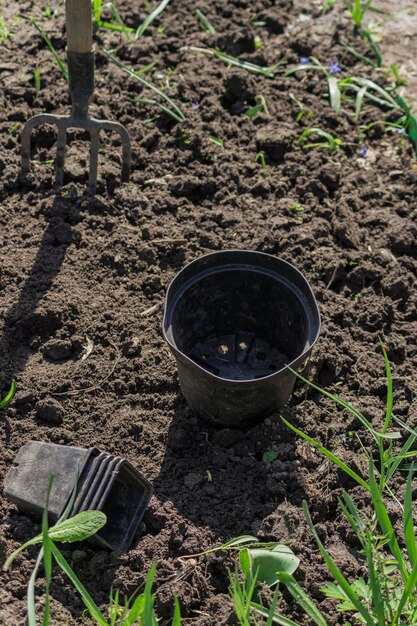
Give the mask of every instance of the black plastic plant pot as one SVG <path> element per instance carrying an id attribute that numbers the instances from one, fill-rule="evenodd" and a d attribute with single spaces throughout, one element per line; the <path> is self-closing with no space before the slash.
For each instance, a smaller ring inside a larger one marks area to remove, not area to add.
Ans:
<path id="1" fill-rule="evenodd" d="M 230 427 L 246 427 L 258 422 L 282 408 L 290 397 L 296 378 L 289 368 L 297 371 L 307 359 L 320 333 L 320 315 L 316 301 L 308 282 L 298 270 L 286 261 L 264 253 L 241 250 L 230 250 L 206 255 L 192 262 L 177 274 L 167 290 L 163 324 L 163 333 L 176 359 L 181 390 L 191 409 L 201 417 L 212 422 Z"/>
<path id="2" fill-rule="evenodd" d="M 54 481 L 49 500 L 48 512 L 50 520 L 54 522 L 63 514 L 73 493 L 74 486 L 77 481 L 77 492 L 70 514 L 71 516 L 89 509 L 101 510 L 107 517 L 106 525 L 91 539 L 101 546 L 120 553 L 128 549 L 145 512 L 152 494 L 152 485 L 129 463 L 123 458 L 101 452 L 96 448 L 86 449 L 34 441 L 30 441 L 20 449 L 15 458 L 15 466 L 10 469 L 4 481 L 4 493 L 8 499 L 15 503 L 21 512 L 40 518 L 45 507 L 49 478 L 54 474 Z"/>

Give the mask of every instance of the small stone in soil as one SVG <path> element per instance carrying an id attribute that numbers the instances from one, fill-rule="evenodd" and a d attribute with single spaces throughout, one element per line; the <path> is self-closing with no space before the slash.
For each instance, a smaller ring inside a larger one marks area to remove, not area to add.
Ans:
<path id="1" fill-rule="evenodd" d="M 52 339 L 45 344 L 44 349 L 44 355 L 53 361 L 59 361 L 68 358 L 71 354 L 72 350 L 72 346 L 71 341 L 67 340 Z"/>
<path id="2" fill-rule="evenodd" d="M 61 404 L 57 401 L 52 398 L 46 398 L 36 402 L 35 409 L 37 417 L 44 421 L 57 424 L 61 424 L 63 419 L 63 410 Z"/>
<path id="3" fill-rule="evenodd" d="M 138 337 L 131 337 L 133 338 L 125 342 L 122 346 L 122 352 L 124 356 L 129 357 L 133 357 L 141 355 L 141 348 L 140 341 Z"/>
<path id="4" fill-rule="evenodd" d="M 72 562 L 74 563 L 78 563 L 82 561 L 87 557 L 87 553 L 83 550 L 74 550 L 72 553 Z"/>
<path id="5" fill-rule="evenodd" d="M 202 475 L 201 475 L 197 473 L 191 472 L 185 476 L 184 481 L 184 485 L 189 489 L 193 489 L 198 486 L 202 483 L 204 479 Z"/>

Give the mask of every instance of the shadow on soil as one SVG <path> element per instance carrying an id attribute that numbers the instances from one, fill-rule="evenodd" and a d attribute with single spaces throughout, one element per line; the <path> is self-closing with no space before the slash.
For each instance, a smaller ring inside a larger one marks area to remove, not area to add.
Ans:
<path id="1" fill-rule="evenodd" d="M 290 431 L 281 423 L 278 417 L 273 417 L 245 431 L 213 426 L 198 419 L 187 406 L 182 396 L 179 392 L 175 404 L 174 416 L 169 429 L 165 455 L 159 476 L 153 481 L 155 497 L 161 502 L 170 500 L 181 516 L 185 517 L 193 526 L 208 527 L 220 538 L 226 540 L 241 534 L 257 534 L 265 518 L 272 514 L 280 503 L 287 501 L 300 504 L 304 493 L 297 477 L 297 469 L 295 443 Z M 265 451 L 272 451 L 277 454 L 275 459 L 268 463 L 263 460 Z M 152 513 L 148 513 L 146 524 L 152 533 L 154 524 Z"/>
<path id="2" fill-rule="evenodd" d="M 59 273 L 64 260 L 67 248 L 72 241 L 72 232 L 71 225 L 77 222 L 79 218 L 79 212 L 73 200 L 56 197 L 47 212 L 48 225 L 42 237 L 36 257 L 27 279 L 20 290 L 18 300 L 5 315 L 3 333 L 0 339 L 0 371 L 2 376 L 7 378 L 16 377 L 23 370 L 32 350 L 36 349 L 37 338 L 49 335 L 61 326 L 59 310 L 42 309 L 41 301 L 49 291 L 55 278 Z M 71 223 L 67 222 L 70 216 Z"/>

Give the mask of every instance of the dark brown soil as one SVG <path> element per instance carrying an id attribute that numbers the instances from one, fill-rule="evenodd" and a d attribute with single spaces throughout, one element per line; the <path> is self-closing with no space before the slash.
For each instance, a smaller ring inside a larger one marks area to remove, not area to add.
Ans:
<path id="1" fill-rule="evenodd" d="M 34 14 L 64 59 L 65 37 L 61 2 L 47 3 L 58 15 L 46 17 L 43 4 L 9 2 L 3 15 L 14 34 L 1 48 L 0 230 L 2 239 L 0 372 L 3 390 L 14 376 L 19 390 L 11 406 L 1 416 L 1 476 L 11 467 L 17 450 L 30 439 L 99 448 L 126 457 L 153 483 L 155 493 L 131 551 L 119 558 L 85 544 L 65 548 L 65 554 L 96 601 L 105 608 L 111 586 L 129 594 L 142 585 L 151 563 L 157 561 L 156 607 L 163 620 L 172 615 L 172 592 L 178 594 L 185 624 L 212 625 L 231 623 L 232 605 L 227 595 L 229 559 L 222 554 L 186 561 L 178 559 L 245 533 L 290 544 L 302 561 L 296 575 L 334 625 L 343 623 L 332 604 L 318 591 L 328 576 L 302 515 L 301 502 L 307 500 L 323 541 L 348 577 L 360 575 L 361 566 L 341 520 L 336 498 L 343 488 L 353 486 L 306 443 L 294 437 L 276 415 L 246 432 L 216 429 L 197 420 L 179 392 L 175 363 L 161 335 L 162 305 L 167 284 L 186 263 L 207 252 L 233 247 L 264 251 L 289 260 L 308 276 L 319 303 L 324 328 L 307 370 L 310 378 L 357 404 L 376 425 L 382 424 L 385 395 L 384 365 L 377 336 L 385 340 L 393 367 L 396 414 L 412 425 L 417 404 L 416 364 L 417 169 L 409 141 L 377 124 L 366 138 L 367 157 L 359 156 L 359 125 L 348 102 L 338 116 L 329 107 L 324 78 L 313 72 L 285 78 L 280 72 L 273 78 L 253 75 L 209 57 L 179 50 L 184 45 L 211 46 L 263 65 L 284 59 L 287 66 L 312 53 L 326 63 L 339 61 L 345 76 L 353 73 L 383 82 L 383 74 L 358 61 L 341 46 L 343 40 L 364 53 L 371 54 L 338 7 L 323 16 L 319 4 L 285 0 L 212 0 L 199 4 L 219 34 L 203 34 L 192 1 L 174 2 L 140 40 L 127 42 L 123 35 L 102 30 L 96 34 L 96 93 L 93 115 L 125 123 L 133 142 L 132 182 L 119 186 L 120 147 L 107 136 L 101 148 L 99 191 L 94 199 L 85 196 L 88 141 L 76 133 L 71 135 L 63 194 L 54 194 L 52 160 L 56 136 L 53 127 L 40 127 L 33 135 L 32 173 L 26 184 L 19 182 L 20 129 L 29 116 L 43 111 L 64 113 L 70 108 L 66 84 L 45 43 L 25 18 Z M 364 468 L 356 436 L 360 425 L 300 384 L 283 414 L 360 470 Z M 154 108 L 135 103 L 136 98 L 153 96 L 106 59 L 103 50 L 114 47 L 119 58 L 137 68 L 158 60 L 148 76 L 163 87 L 187 115 L 184 124 L 176 124 Z M 24 624 L 26 587 L 37 551 L 28 550 L 3 577 L 0 594 L 0 623 L 11 626 Z M 81 599 L 58 571 L 52 585 L 54 625 L 86 624 Z M 1 498 L 1 557 L 38 531 L 38 525 Z M 313 123 L 343 140 L 344 145 L 334 153 L 295 145 L 310 111 Z M 121 1 L 118 8 L 127 25 L 136 26 L 147 13 L 142 3 Z M 270 112 L 251 120 L 243 113 L 264 95 Z M 285 597 L 280 604 L 300 625 L 311 623 Z M 396 118 L 367 104 L 363 122 Z M 266 449 L 278 452 L 278 459 L 267 465 L 261 460 Z M 264 150 L 267 166 L 264 173 L 254 158 Z M 41 91 L 36 95 L 34 69 L 40 69 Z M 260 35 L 264 48 L 254 50 L 254 35 Z M 298 123 L 298 98 L 307 113 Z M 211 142 L 209 134 L 224 140 L 224 148 Z M 255 17 L 266 26 L 252 26 Z"/>

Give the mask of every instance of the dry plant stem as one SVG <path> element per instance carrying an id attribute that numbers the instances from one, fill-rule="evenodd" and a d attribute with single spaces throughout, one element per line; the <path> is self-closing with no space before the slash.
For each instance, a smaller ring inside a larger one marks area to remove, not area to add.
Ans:
<path id="1" fill-rule="evenodd" d="M 96 390 L 102 387 L 102 385 L 110 379 L 113 374 L 119 363 L 121 358 L 121 354 L 119 349 L 116 345 L 109 341 L 110 344 L 116 352 L 116 356 L 110 371 L 100 382 L 96 384 L 89 387 L 72 390 L 65 392 L 49 391 L 50 394 L 54 396 L 65 397 L 75 396 L 78 395 Z"/>

